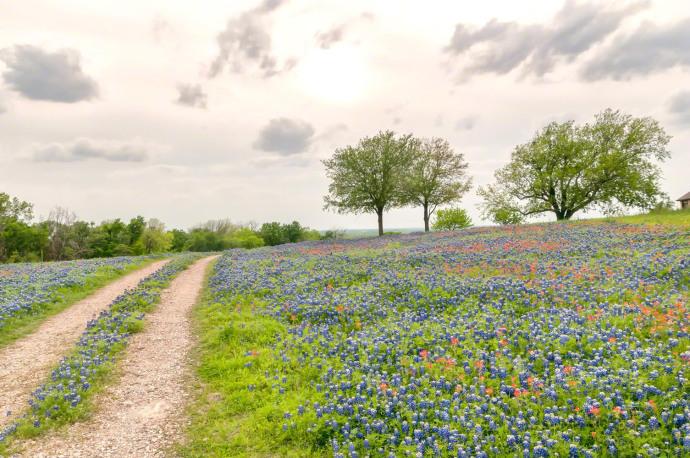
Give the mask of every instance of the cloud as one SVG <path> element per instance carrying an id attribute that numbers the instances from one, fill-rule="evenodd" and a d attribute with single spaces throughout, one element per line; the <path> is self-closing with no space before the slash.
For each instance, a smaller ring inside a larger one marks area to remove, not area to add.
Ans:
<path id="1" fill-rule="evenodd" d="M 286 0 L 265 0 L 257 7 L 229 20 L 224 31 L 217 35 L 217 43 L 220 51 L 210 66 L 209 77 L 217 77 L 227 65 L 233 72 L 242 72 L 247 64 L 258 67 L 264 77 L 268 78 L 293 68 L 296 63 L 296 59 L 288 59 L 281 68 L 272 52 L 271 36 L 266 29 L 265 16 L 273 11 L 283 4 Z"/>
<path id="2" fill-rule="evenodd" d="M 315 130 L 312 125 L 304 121 L 286 118 L 277 118 L 269 121 L 267 125 L 261 129 L 258 137 L 253 144 L 254 148 L 264 151 L 277 153 L 284 156 L 294 155 L 305 151 L 309 146 L 313 140 Z"/>
<path id="3" fill-rule="evenodd" d="M 97 83 L 82 71 L 79 54 L 74 50 L 67 49 L 54 52 L 49 52 L 30 45 L 18 45 L 13 48 L 4 48 L 0 54 L 0 59 L 6 64 L 7 69 L 3 74 L 4 81 L 7 85 L 27 98 L 35 100 L 43 100 L 67 103 L 73 103 L 94 98 L 98 95 L 98 88 Z"/>
<path id="4" fill-rule="evenodd" d="M 669 112 L 679 121 L 683 123 L 690 125 L 690 91 L 683 91 L 678 93 L 671 98 L 669 102 Z"/>
<path id="5" fill-rule="evenodd" d="M 344 39 L 346 31 L 359 22 L 363 20 L 373 20 L 374 16 L 370 13 L 365 12 L 354 18 L 348 21 L 333 27 L 325 31 L 317 33 L 315 37 L 318 46 L 323 49 L 327 49 L 340 42 Z"/>
<path id="6" fill-rule="evenodd" d="M 464 56 L 465 63 L 461 76 L 465 79 L 474 73 L 485 73 L 506 74 L 522 66 L 523 74 L 541 76 L 553 70 L 557 63 L 561 61 L 571 62 L 615 31 L 627 17 L 648 6 L 648 1 L 639 1 L 623 7 L 606 9 L 595 3 L 579 3 L 573 0 L 568 0 L 554 18 L 551 25 L 523 25 L 516 22 L 500 22 L 494 18 L 478 29 L 473 29 L 463 24 L 457 24 L 453 35 L 445 51 L 453 56 Z"/>
<path id="7" fill-rule="evenodd" d="M 56 143 L 39 146 L 34 150 L 33 159 L 36 162 L 75 162 L 93 160 L 103 160 L 113 162 L 142 162 L 148 159 L 148 153 L 144 147 L 138 145 L 107 141 L 97 141 L 85 138 L 81 138 L 72 142 L 66 143 Z"/>
<path id="8" fill-rule="evenodd" d="M 176 102 L 181 105 L 206 109 L 207 107 L 207 94 L 203 92 L 201 85 L 181 84 L 177 88 L 179 93 Z"/>
<path id="9" fill-rule="evenodd" d="M 609 77 L 618 80 L 626 80 L 638 75 L 645 75 L 675 67 L 690 67 L 690 18 L 686 18 L 675 24 L 663 26 L 646 23 L 642 25 L 633 33 L 615 40 L 607 49 L 600 53 L 584 67 L 581 73 L 582 77 L 587 80 L 597 80 Z"/>

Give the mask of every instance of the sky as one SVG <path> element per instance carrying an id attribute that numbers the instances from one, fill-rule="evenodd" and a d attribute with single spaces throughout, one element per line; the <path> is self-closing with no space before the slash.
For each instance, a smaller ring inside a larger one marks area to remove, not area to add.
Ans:
<path id="1" fill-rule="evenodd" d="M 366 1 L 240 0 L 195 2 L 167 0 L 130 1 L 124 0 L 21 0 L 0 4 L 0 191 L 35 203 L 35 214 L 46 216 L 54 206 L 67 207 L 87 222 L 141 215 L 162 219 L 170 227 L 188 228 L 209 219 L 228 218 L 235 222 L 296 221 L 316 229 L 376 227 L 376 215 L 342 215 L 322 210 L 328 183 L 321 161 L 340 148 L 387 129 L 423 137 L 441 136 L 466 157 L 475 187 L 459 202 L 482 225 L 475 188 L 492 182 L 494 171 L 508 161 L 512 150 L 550 121 L 587 122 L 606 107 L 657 119 L 671 136 L 672 159 L 663 164 L 663 189 L 674 199 L 690 190 L 690 12 L 686 0 L 582 1 Z M 390 211 L 383 220 L 387 228 L 422 227 L 422 209 L 409 208 Z"/>

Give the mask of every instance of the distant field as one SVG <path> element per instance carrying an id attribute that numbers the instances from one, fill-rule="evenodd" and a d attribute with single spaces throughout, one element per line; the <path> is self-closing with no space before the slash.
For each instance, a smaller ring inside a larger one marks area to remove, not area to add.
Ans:
<path id="1" fill-rule="evenodd" d="M 630 225 L 604 221 L 476 228 L 454 233 L 437 233 L 329 242 L 313 242 L 247 251 L 226 251 L 211 274 L 208 293 L 196 313 L 200 336 L 197 402 L 191 407 L 192 421 L 188 442 L 180 451 L 183 456 L 324 456 L 347 457 L 382 456 L 677 456 L 690 453 L 690 294 L 690 234 L 685 213 L 653 218 L 671 225 Z M 621 222 L 652 223 L 652 218 L 642 216 L 617 219 Z"/>

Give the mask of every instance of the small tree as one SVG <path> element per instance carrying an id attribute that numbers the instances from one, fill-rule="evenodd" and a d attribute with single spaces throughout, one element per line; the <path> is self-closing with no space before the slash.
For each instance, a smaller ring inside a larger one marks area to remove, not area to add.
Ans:
<path id="1" fill-rule="evenodd" d="M 452 209 L 440 210 L 437 213 L 436 219 L 433 224 L 433 229 L 439 231 L 452 231 L 461 229 L 471 227 L 472 223 L 471 219 L 465 210 L 460 208 L 450 208 Z"/>
<path id="2" fill-rule="evenodd" d="M 452 203 L 457 201 L 470 189 L 471 179 L 466 176 L 467 163 L 461 153 L 455 153 L 450 145 L 446 140 L 439 138 L 415 140 L 415 156 L 404 182 L 403 192 L 407 202 L 421 206 L 423 210 L 424 225 L 425 231 L 429 232 L 429 220 L 438 206 Z"/>
<path id="3" fill-rule="evenodd" d="M 148 221 L 146 229 L 143 232 L 140 239 L 145 253 L 149 254 L 151 253 L 166 252 L 170 250 L 172 243 L 172 234 L 165 231 L 165 226 L 160 220 L 153 218 Z"/>
<path id="4" fill-rule="evenodd" d="M 650 118 L 635 118 L 617 111 L 607 110 L 596 116 L 594 123 L 578 126 L 571 122 L 549 124 L 528 143 L 516 147 L 512 155 L 511 162 L 495 172 L 496 184 L 480 189 L 479 193 L 484 199 L 484 214 L 496 221 L 551 212 L 560 220 L 570 219 L 577 211 L 585 211 L 597 207 L 607 212 L 626 207 L 650 208 L 659 200 L 661 171 L 656 163 L 669 158 L 670 154 L 666 147 L 670 139 L 658 122 Z"/>
<path id="5" fill-rule="evenodd" d="M 330 179 L 329 192 L 324 198 L 326 209 L 334 209 L 339 213 L 376 213 L 378 220 L 378 230 L 379 236 L 383 235 L 383 211 L 405 204 L 405 198 L 402 192 L 402 180 L 413 159 L 413 143 L 411 135 L 398 137 L 391 131 L 384 131 L 375 136 L 362 138 L 357 145 L 337 149 L 332 158 L 324 161 L 327 175 Z"/>

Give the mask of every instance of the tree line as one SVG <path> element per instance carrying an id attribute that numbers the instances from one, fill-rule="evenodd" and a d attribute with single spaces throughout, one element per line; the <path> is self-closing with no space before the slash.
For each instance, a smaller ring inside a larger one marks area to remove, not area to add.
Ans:
<path id="1" fill-rule="evenodd" d="M 79 220 L 73 212 L 60 207 L 53 209 L 45 220 L 34 222 L 33 204 L 0 192 L 0 262 L 47 261 L 134 255 L 169 252 L 196 251 L 217 251 L 233 248 L 251 248 L 325 238 L 333 238 L 339 235 L 331 231 L 323 234 L 303 226 L 297 221 L 287 224 L 271 222 L 259 226 L 254 224 L 243 225 L 235 224 L 228 220 L 212 220 L 185 231 L 178 229 L 167 230 L 164 224 L 158 219 L 146 219 L 141 216 L 134 217 L 127 222 L 120 219 L 107 220 L 99 224 Z"/>
<path id="2" fill-rule="evenodd" d="M 514 148 L 509 163 L 494 173 L 495 182 L 477 190 L 484 202 L 480 205 L 484 218 L 499 224 L 519 224 L 531 217 L 552 212 L 558 220 L 568 220 L 576 213 L 596 209 L 608 214 L 630 208 L 650 209 L 667 203 L 669 198 L 660 189 L 661 172 L 658 164 L 671 157 L 667 148 L 670 138 L 657 121 L 649 117 L 637 117 L 608 109 L 596 115 L 593 122 L 577 125 L 574 121 L 554 122 L 537 132 L 531 140 Z M 459 201 L 470 188 L 472 180 L 467 175 L 468 164 L 461 153 L 455 152 L 448 142 L 442 138 L 420 139 L 410 134 L 398 135 L 391 131 L 383 131 L 372 137 L 365 137 L 356 144 L 337 149 L 331 158 L 323 161 L 330 182 L 324 208 L 343 213 L 371 213 L 377 215 L 379 235 L 384 235 L 383 216 L 388 209 L 410 206 L 421 207 L 425 231 L 429 231 L 429 219 L 438 207 Z M 463 209 L 448 209 L 443 218 L 437 218 L 436 229 L 464 227 L 470 223 Z"/>

